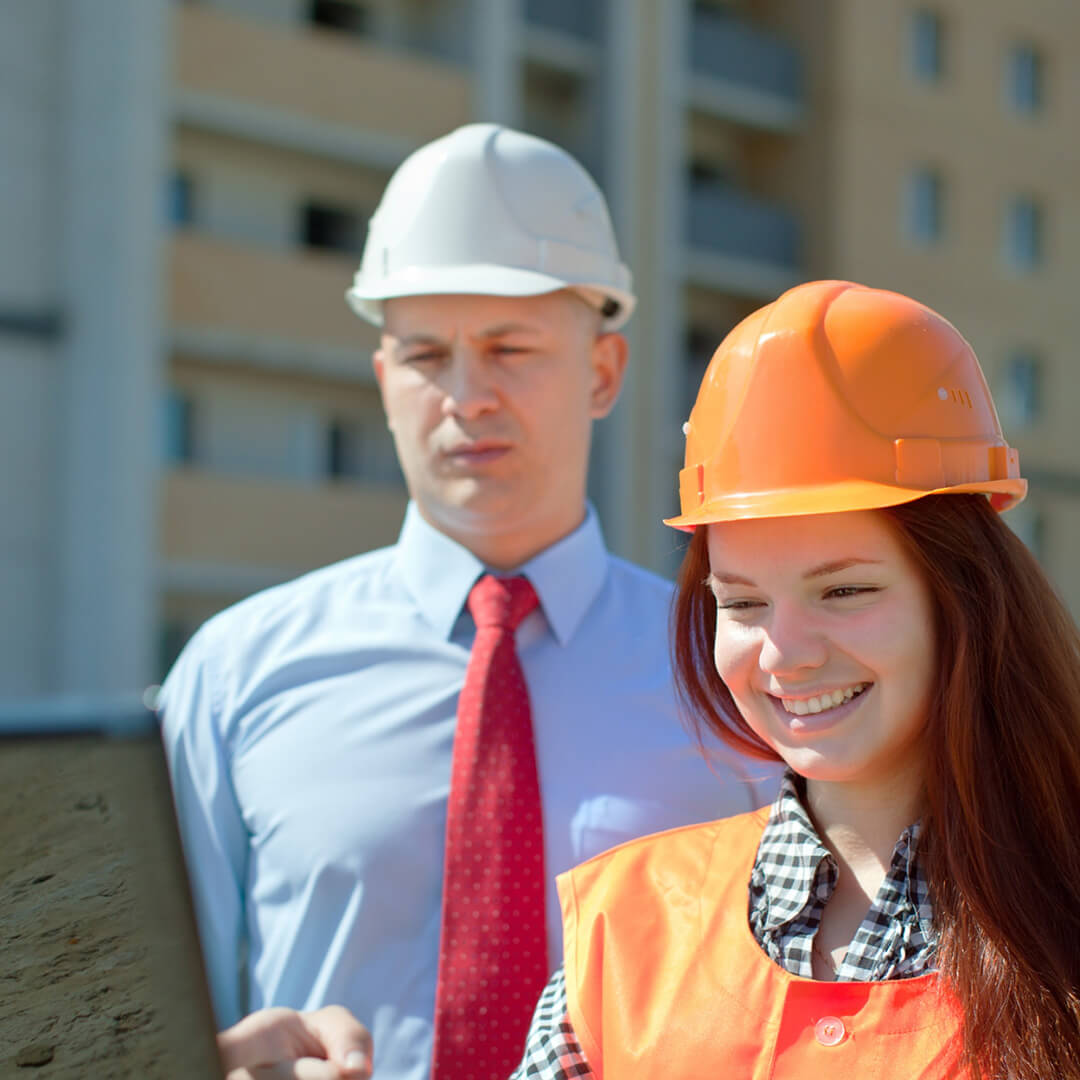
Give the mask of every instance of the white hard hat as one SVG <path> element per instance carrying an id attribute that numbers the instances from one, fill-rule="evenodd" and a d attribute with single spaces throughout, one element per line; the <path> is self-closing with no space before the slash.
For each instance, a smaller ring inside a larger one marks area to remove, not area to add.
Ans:
<path id="1" fill-rule="evenodd" d="M 414 152 L 395 171 L 371 220 L 361 263 L 346 297 L 356 314 L 380 326 L 382 322 L 381 301 L 395 297 L 458 293 L 525 297 L 571 287 L 604 313 L 603 330 L 615 330 L 626 322 L 635 306 L 630 272 L 620 259 L 607 205 L 598 186 L 574 158 L 550 142 L 496 124 L 466 124 Z"/>

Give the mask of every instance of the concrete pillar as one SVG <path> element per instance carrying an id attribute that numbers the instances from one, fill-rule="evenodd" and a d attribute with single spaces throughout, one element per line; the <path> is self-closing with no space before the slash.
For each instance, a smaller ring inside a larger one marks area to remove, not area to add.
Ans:
<path id="1" fill-rule="evenodd" d="M 521 38 L 524 15 L 524 0 L 472 0 L 472 12 L 474 51 L 472 62 L 474 77 L 472 111 L 473 119 L 520 127 L 522 114 Z"/>
<path id="2" fill-rule="evenodd" d="M 604 507 L 611 545 L 622 555 L 668 574 L 675 567 L 677 539 L 658 519 L 674 506 L 675 471 L 682 445 L 678 395 L 682 370 L 682 272 L 678 262 L 683 217 L 684 101 L 688 0 L 608 0 L 613 5 L 608 23 L 610 36 L 604 100 L 606 143 L 605 184 L 624 254 L 633 272 L 639 307 L 629 327 L 631 365 L 624 396 L 603 435 L 607 498 Z"/>
<path id="3" fill-rule="evenodd" d="M 681 393 L 684 375 L 684 275 L 681 263 L 685 214 L 686 106 L 690 0 L 667 0 L 657 5 L 656 47 L 658 76 L 652 120 L 654 141 L 652 157 L 656 170 L 656 212 L 651 217 L 657 270 L 655 314 L 647 347 L 651 354 L 649 397 L 654 417 L 650 447 L 648 522 L 641 524 L 648 538 L 647 564 L 666 574 L 673 574 L 680 562 L 681 539 L 659 519 L 676 509 L 677 471 L 681 467 L 684 445 Z"/>
<path id="4" fill-rule="evenodd" d="M 64 440 L 60 515 L 58 688 L 65 692 L 110 693 L 140 689 L 153 674 L 156 637 L 156 483 L 158 474 L 157 429 L 163 362 L 161 249 L 168 76 L 168 0 L 101 0 L 67 6 L 65 214 L 63 243 L 64 305 L 67 315 L 60 431 Z"/>

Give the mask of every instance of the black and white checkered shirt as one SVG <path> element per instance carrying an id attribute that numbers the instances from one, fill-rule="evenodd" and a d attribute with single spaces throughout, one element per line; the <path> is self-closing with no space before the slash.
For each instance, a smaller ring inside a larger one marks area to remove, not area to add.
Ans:
<path id="1" fill-rule="evenodd" d="M 748 913 L 751 931 L 767 955 L 791 974 L 812 979 L 811 948 L 825 906 L 837 885 L 838 867 L 835 858 L 822 843 L 801 800 L 794 775 L 786 773 L 761 839 L 750 880 Z M 920 824 L 916 823 L 903 831 L 894 849 L 891 864 L 873 902 L 835 974 L 842 981 L 874 981 L 915 977 L 931 967 L 935 949 L 927 885 L 915 858 Z M 509 1080 L 581 1080 L 593 1077 L 567 1015 L 564 971 L 561 967 L 548 983 L 535 1010 L 523 1060 Z"/>

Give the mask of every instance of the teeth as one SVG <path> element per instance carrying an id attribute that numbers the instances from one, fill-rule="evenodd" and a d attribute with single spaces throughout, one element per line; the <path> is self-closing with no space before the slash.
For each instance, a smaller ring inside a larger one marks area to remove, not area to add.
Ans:
<path id="1" fill-rule="evenodd" d="M 814 697 L 804 699 L 780 698 L 786 711 L 800 716 L 819 713 L 835 707 L 849 700 L 867 687 L 869 683 L 862 683 L 843 689 L 839 689 Z"/>

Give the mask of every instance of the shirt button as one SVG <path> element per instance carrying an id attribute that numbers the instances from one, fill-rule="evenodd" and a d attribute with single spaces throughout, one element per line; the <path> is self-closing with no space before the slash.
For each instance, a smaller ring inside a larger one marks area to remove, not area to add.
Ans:
<path id="1" fill-rule="evenodd" d="M 845 1027 L 842 1020 L 834 1016 L 824 1016 L 815 1023 L 815 1037 L 822 1046 L 835 1046 L 843 1040 L 845 1033 Z"/>

